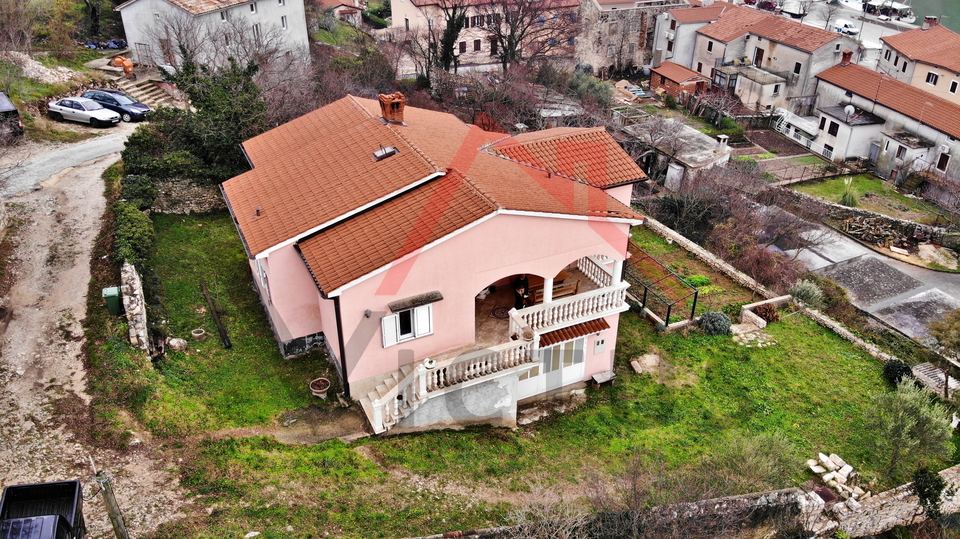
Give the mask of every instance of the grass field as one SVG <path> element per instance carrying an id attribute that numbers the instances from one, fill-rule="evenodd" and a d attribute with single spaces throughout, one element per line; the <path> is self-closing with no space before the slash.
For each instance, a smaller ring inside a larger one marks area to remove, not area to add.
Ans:
<path id="1" fill-rule="evenodd" d="M 937 216 L 935 207 L 919 199 L 911 198 L 899 193 L 892 184 L 872 175 L 863 174 L 852 177 L 851 187 L 858 198 L 858 207 L 893 217 L 917 221 L 926 224 L 933 224 L 936 220 Z M 845 179 L 850 177 L 840 177 L 798 184 L 791 187 L 801 192 L 822 198 L 828 201 L 837 203 L 846 188 Z"/>
<path id="2" fill-rule="evenodd" d="M 717 452 L 734 437 L 777 433 L 792 442 L 796 473 L 781 480 L 784 487 L 806 479 L 803 461 L 821 452 L 842 454 L 868 480 L 893 484 L 874 475 L 884 459 L 874 451 L 875 435 L 861 423 L 874 393 L 887 390 L 879 363 L 797 313 L 767 328 L 777 345 L 764 348 L 743 348 L 727 336 L 660 334 L 633 312 L 621 314 L 616 361 L 617 383 L 597 391 L 587 390 L 588 399 L 581 407 L 514 430 L 483 428 L 364 439 L 350 444 L 335 440 L 311 446 L 284 445 L 265 438 L 212 438 L 196 443 L 183 441 L 183 436 L 233 426 L 267 423 L 284 411 L 308 404 L 305 383 L 325 366 L 319 354 L 292 361 L 281 360 L 260 305 L 252 289 L 248 265 L 228 214 L 201 216 L 154 216 L 159 248 L 150 262 L 157 274 L 171 333 L 179 337 L 200 326 L 215 335 L 198 283 L 205 279 L 221 307 L 235 348 L 226 351 L 215 337 L 191 346 L 189 353 L 172 354 L 144 378 L 151 389 L 134 408 L 136 415 L 181 459 L 181 483 L 205 510 L 161 528 L 153 539 L 231 537 L 259 530 L 265 538 L 325 536 L 351 538 L 412 536 L 508 523 L 511 504 L 520 503 L 536 481 L 558 493 L 581 495 L 588 476 L 613 474 L 635 453 L 655 455 L 667 466 L 682 470 Z M 685 252 L 642 229 L 634 235 L 639 244 L 683 276 L 702 275 L 720 288 L 712 308 L 753 297 L 712 272 Z M 101 358 L 133 362 L 136 357 L 123 342 L 123 328 L 117 327 L 99 343 Z M 628 360 L 651 351 L 660 354 L 665 366 L 659 378 L 632 373 Z"/>

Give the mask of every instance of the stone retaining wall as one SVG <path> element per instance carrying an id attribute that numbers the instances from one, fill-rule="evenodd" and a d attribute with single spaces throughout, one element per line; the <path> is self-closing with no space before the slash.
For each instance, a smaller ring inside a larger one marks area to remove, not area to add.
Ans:
<path id="1" fill-rule="evenodd" d="M 121 271 L 121 286 L 122 300 L 129 326 L 129 334 L 131 345 L 145 351 L 148 349 L 147 315 L 141 279 L 135 267 L 128 262 L 124 262 Z"/>
<path id="2" fill-rule="evenodd" d="M 189 180 L 181 179 L 175 179 L 164 181 L 159 181 L 155 184 L 159 192 L 158 197 L 154 202 L 151 209 L 159 213 L 178 214 L 201 213 L 213 210 L 226 208 L 221 192 L 217 186 L 211 186 L 197 185 Z"/>
<path id="3" fill-rule="evenodd" d="M 754 311 L 759 306 L 770 304 L 778 307 L 792 301 L 792 295 L 785 295 L 774 298 L 741 306 L 740 317 L 740 323 L 751 323 L 762 329 L 766 327 L 767 321 L 755 314 Z"/>

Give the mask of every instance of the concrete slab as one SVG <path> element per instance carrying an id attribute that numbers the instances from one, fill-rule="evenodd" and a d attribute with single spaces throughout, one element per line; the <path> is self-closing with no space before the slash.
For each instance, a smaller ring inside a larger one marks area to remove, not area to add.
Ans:
<path id="1" fill-rule="evenodd" d="M 899 271 L 888 265 L 882 260 L 872 256 L 868 256 L 847 264 L 841 265 L 824 272 L 824 276 L 834 280 L 847 290 L 852 302 L 857 306 L 865 309 L 885 299 L 905 293 L 922 286 L 921 282 Z"/>
<path id="2" fill-rule="evenodd" d="M 922 341 L 928 338 L 926 324 L 941 318 L 946 312 L 960 308 L 960 301 L 938 289 L 934 288 L 922 292 L 904 300 L 892 304 L 873 313 L 876 316 L 897 328 L 912 338 L 917 338 Z"/>

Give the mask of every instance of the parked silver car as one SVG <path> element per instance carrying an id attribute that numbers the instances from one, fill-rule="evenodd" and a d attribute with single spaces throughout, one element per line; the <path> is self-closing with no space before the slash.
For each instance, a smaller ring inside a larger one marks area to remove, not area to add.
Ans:
<path id="1" fill-rule="evenodd" d="M 71 97 L 49 103 L 48 112 L 50 118 L 57 121 L 70 120 L 89 124 L 94 127 L 114 125 L 120 122 L 120 115 L 116 112 L 106 109 L 102 105 L 91 99 L 79 97 Z"/>

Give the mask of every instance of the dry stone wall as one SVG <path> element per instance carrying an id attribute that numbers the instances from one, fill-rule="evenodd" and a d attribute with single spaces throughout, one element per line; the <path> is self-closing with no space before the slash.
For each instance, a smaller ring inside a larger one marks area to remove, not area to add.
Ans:
<path id="1" fill-rule="evenodd" d="M 141 278 L 134 266 L 125 261 L 121 269 L 121 286 L 122 300 L 129 326 L 129 334 L 131 345 L 145 351 L 148 349 L 147 315 Z"/>
<path id="2" fill-rule="evenodd" d="M 218 186 L 211 186 L 199 185 L 185 179 L 175 179 L 157 182 L 158 196 L 150 209 L 160 213 L 179 214 L 202 213 L 227 207 Z"/>

